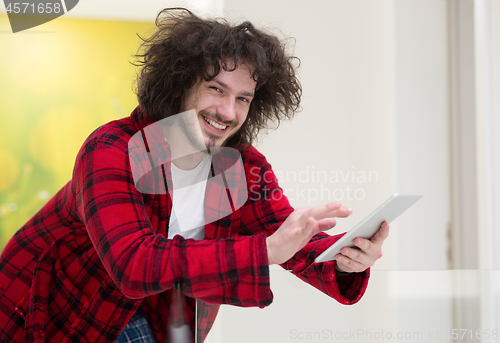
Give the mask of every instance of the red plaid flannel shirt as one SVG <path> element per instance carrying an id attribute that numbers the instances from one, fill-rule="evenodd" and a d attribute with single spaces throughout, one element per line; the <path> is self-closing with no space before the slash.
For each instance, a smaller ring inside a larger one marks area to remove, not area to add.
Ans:
<path id="1" fill-rule="evenodd" d="M 270 166 L 262 154 L 250 146 L 242 147 L 241 152 L 248 188 L 248 199 L 242 207 L 225 217 L 205 226 L 206 239 L 198 241 L 177 236 L 171 240 L 166 239 L 172 202 L 168 194 L 141 194 L 135 186 L 129 160 L 128 143 L 131 137 L 151 123 L 137 107 L 130 116 L 104 125 L 90 135 L 78 153 L 72 179 L 32 218 L 9 241 L 0 258 L 0 342 L 114 342 L 139 305 L 144 308 L 158 342 L 165 342 L 172 290 L 176 282 L 183 285 L 188 322 L 194 327 L 194 299 L 201 299 L 207 305 L 198 309 L 201 336 L 208 334 L 220 304 L 265 307 L 272 302 L 265 238 L 276 230 L 293 210 L 278 184 Z M 283 266 L 305 281 L 344 304 L 353 304 L 360 299 L 367 286 L 369 272 L 336 277 L 334 262 L 315 264 L 314 258 L 341 237 L 319 234 Z"/>

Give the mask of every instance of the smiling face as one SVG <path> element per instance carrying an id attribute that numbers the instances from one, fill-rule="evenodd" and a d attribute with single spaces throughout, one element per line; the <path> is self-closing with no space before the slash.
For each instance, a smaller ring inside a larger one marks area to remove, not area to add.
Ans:
<path id="1" fill-rule="evenodd" d="M 230 137 L 235 134 L 247 118 L 251 102 L 254 96 L 256 83 L 252 76 L 251 70 L 246 64 L 241 64 L 233 71 L 226 71 L 222 68 L 220 73 L 211 81 L 206 81 L 202 79 L 189 90 L 186 93 L 183 100 L 182 112 L 194 109 L 196 111 L 198 124 L 200 125 L 204 142 L 206 147 L 220 147 Z"/>

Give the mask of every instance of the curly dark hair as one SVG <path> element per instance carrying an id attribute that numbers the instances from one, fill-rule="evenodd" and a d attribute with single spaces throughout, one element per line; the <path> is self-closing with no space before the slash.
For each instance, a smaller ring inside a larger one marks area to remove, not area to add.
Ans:
<path id="1" fill-rule="evenodd" d="M 257 83 L 254 98 L 251 103 L 247 118 L 239 130 L 223 144 L 229 147 L 239 147 L 245 143 L 251 144 L 262 129 L 267 130 L 271 122 L 277 122 L 278 127 L 281 120 L 291 118 L 299 110 L 302 91 L 300 83 L 296 77 L 294 61 L 301 62 L 298 58 L 287 55 L 284 46 L 276 36 L 257 29 L 248 20 L 235 27 L 223 19 L 215 20 L 202 19 L 185 8 L 170 8 L 160 11 L 155 22 L 157 29 L 149 38 L 145 39 L 139 36 L 143 41 L 136 56 L 138 62 L 133 64 L 141 67 L 136 80 L 136 92 L 141 110 L 152 120 L 159 120 L 180 112 L 184 94 L 202 78 L 211 82 L 220 72 L 221 65 L 225 71 L 232 71 L 241 63 L 249 64 L 254 70 L 252 76 Z M 228 60 L 234 61 L 233 69 L 228 69 Z"/>

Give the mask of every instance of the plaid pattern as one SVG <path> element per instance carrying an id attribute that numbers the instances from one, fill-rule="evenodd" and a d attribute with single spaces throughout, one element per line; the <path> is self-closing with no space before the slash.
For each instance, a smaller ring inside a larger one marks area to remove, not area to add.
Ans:
<path id="1" fill-rule="evenodd" d="M 156 343 L 153 333 L 147 321 L 147 317 L 140 307 L 139 310 L 133 315 L 131 319 L 127 325 L 122 331 L 116 342 L 117 343 Z"/>
<path id="2" fill-rule="evenodd" d="M 260 153 L 251 146 L 242 147 L 241 152 L 248 188 L 248 199 L 242 207 L 230 214 L 205 226 L 206 240 L 187 240 L 177 235 L 173 240 L 166 239 L 172 202 L 168 194 L 144 194 L 137 191 L 131 171 L 128 148 L 130 138 L 151 123 L 137 108 L 130 116 L 104 125 L 91 134 L 78 153 L 72 179 L 32 218 L 10 239 L 0 258 L 0 342 L 114 342 L 140 305 L 144 309 L 157 342 L 165 342 L 173 285 L 181 282 L 185 299 L 185 322 L 195 328 L 195 298 L 206 304 L 199 312 L 198 324 L 202 337 L 208 333 L 217 313 L 219 304 L 265 307 L 272 302 L 265 238 L 276 230 L 293 210 L 278 185 L 271 167 Z M 317 236 L 288 262 L 282 266 L 343 304 L 352 304 L 359 300 L 366 288 L 369 272 L 336 278 L 334 261 L 316 265 L 314 258 L 340 237 L 322 234 Z M 160 166 L 156 169 L 162 172 L 160 180 L 168 186 L 169 171 Z M 206 191 L 214 204 L 221 193 L 215 189 Z M 207 216 L 219 214 L 217 206 L 207 209 Z M 225 184 L 238 184 L 229 174 Z M 168 151 L 157 158 L 168 158 Z M 227 190 L 237 200 L 239 195 Z"/>

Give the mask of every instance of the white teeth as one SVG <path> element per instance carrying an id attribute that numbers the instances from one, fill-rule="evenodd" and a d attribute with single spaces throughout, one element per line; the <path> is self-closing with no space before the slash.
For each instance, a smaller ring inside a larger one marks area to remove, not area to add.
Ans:
<path id="1" fill-rule="evenodd" d="M 215 122 L 214 121 L 204 117 L 205 121 L 215 128 L 220 130 L 224 130 L 227 126 L 221 125 Z"/>

